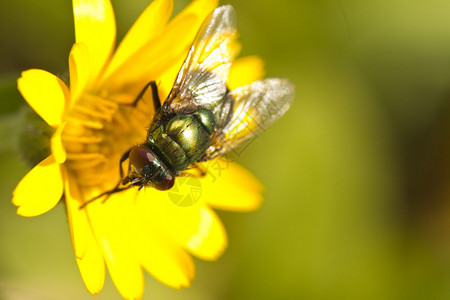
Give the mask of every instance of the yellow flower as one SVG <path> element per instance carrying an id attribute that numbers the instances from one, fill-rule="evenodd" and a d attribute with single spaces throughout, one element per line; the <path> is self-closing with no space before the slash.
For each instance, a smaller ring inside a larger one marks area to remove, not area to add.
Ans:
<path id="1" fill-rule="evenodd" d="M 34 69 L 23 72 L 18 82 L 19 90 L 32 108 L 55 130 L 51 140 L 52 154 L 37 165 L 20 181 L 13 194 L 13 202 L 18 208 L 17 213 L 23 216 L 37 216 L 53 208 L 63 196 L 65 200 L 74 252 L 79 269 L 87 290 L 93 294 L 99 293 L 104 283 L 106 265 L 117 288 L 125 299 L 140 299 L 143 293 L 143 268 L 166 285 L 176 288 L 188 286 L 194 277 L 194 266 L 191 254 L 205 260 L 215 260 L 227 246 L 226 232 L 212 208 L 240 211 L 248 211 L 258 208 L 261 202 L 262 186 L 248 171 L 233 163 L 225 165 L 219 160 L 208 162 L 209 173 L 203 179 L 180 178 L 174 188 L 164 193 L 151 188 L 140 191 L 131 189 L 112 195 L 107 202 L 96 201 L 80 210 L 80 205 L 99 194 L 114 187 L 119 180 L 119 162 L 123 153 L 132 146 L 144 141 L 147 127 L 152 120 L 153 110 L 151 95 L 146 95 L 136 108 L 129 105 L 148 82 L 154 80 L 158 81 L 160 98 L 165 99 L 198 29 L 204 19 L 218 5 L 216 0 L 196 0 L 169 22 L 173 4 L 171 0 L 154 0 L 138 19 L 115 51 L 115 22 L 112 7 L 108 0 L 73 0 L 76 41 L 69 54 L 70 89 L 57 77 L 43 70 Z M 263 69 L 260 58 L 248 57 L 236 61 L 233 65 L 228 83 L 231 88 L 241 86 L 262 77 Z"/>

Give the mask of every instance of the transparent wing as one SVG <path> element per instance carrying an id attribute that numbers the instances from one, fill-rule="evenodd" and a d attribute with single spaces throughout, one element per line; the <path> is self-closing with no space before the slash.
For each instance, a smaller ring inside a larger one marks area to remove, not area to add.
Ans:
<path id="1" fill-rule="evenodd" d="M 245 86 L 235 89 L 228 94 L 228 97 L 232 97 L 235 101 L 231 118 L 221 131 L 218 132 L 206 154 L 199 161 L 205 161 L 214 158 L 227 152 L 235 148 L 264 130 L 284 114 L 289 108 L 293 100 L 295 91 L 294 86 L 288 79 L 266 79 L 265 80 L 257 81 Z"/>
<path id="2" fill-rule="evenodd" d="M 211 109 L 221 101 L 227 92 L 226 82 L 231 64 L 237 54 L 238 48 L 236 40 L 237 36 L 236 29 L 236 17 L 234 9 L 231 6 L 227 5 L 218 8 L 213 11 L 210 16 L 206 18 L 200 29 L 178 74 L 173 87 L 167 99 L 170 109 L 176 112 L 182 112 L 187 109 L 192 110 L 199 106 Z"/>

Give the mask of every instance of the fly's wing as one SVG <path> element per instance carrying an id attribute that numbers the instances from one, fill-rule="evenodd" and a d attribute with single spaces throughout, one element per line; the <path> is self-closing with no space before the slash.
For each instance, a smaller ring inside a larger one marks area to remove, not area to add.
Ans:
<path id="1" fill-rule="evenodd" d="M 224 97 L 227 91 L 226 83 L 231 64 L 238 51 L 236 27 L 236 17 L 234 9 L 229 5 L 216 8 L 205 20 L 200 29 L 178 74 L 173 87 L 167 99 L 169 109 L 175 112 L 182 112 L 191 111 L 200 106 L 209 109 L 214 108 Z"/>
<path id="2" fill-rule="evenodd" d="M 235 148 L 264 130 L 284 114 L 289 108 L 293 100 L 295 90 L 293 85 L 288 79 L 275 79 L 277 78 L 257 81 L 245 86 L 236 89 L 230 92 L 227 97 L 232 97 L 234 100 L 233 112 L 231 118 L 221 131 L 217 134 L 207 152 L 199 161 L 204 161 L 209 160 L 225 153 Z"/>

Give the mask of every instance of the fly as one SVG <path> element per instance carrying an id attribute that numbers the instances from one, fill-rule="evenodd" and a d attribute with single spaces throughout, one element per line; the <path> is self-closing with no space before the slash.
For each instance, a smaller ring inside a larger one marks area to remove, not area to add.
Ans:
<path id="1" fill-rule="evenodd" d="M 237 54 L 235 45 L 237 36 L 235 11 L 231 5 L 225 5 L 214 10 L 206 19 L 199 30 L 169 94 L 162 107 L 159 100 L 156 82 L 150 82 L 137 98 L 137 102 L 147 88 L 151 86 L 155 108 L 155 115 L 147 133 L 147 138 L 143 143 L 133 147 L 123 155 L 120 164 L 129 159 L 128 173 L 125 177 L 121 166 L 121 180 L 114 189 L 105 192 L 83 204 L 80 209 L 97 199 L 135 186 L 139 188 L 152 187 L 163 191 L 172 188 L 177 176 L 183 176 L 188 169 L 195 168 L 202 162 L 210 160 L 228 152 L 268 127 L 288 110 L 292 102 L 294 94 L 294 86 L 289 80 L 274 78 L 257 81 L 230 91 L 226 85 L 231 64 Z"/>

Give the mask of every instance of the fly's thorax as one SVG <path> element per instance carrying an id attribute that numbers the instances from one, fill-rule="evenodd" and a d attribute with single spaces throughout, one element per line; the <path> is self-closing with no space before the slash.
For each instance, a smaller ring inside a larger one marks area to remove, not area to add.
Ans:
<path id="1" fill-rule="evenodd" d="M 127 177 L 123 180 L 123 184 L 129 184 L 141 187 L 147 186 L 151 186 L 159 190 L 168 190 L 174 185 L 174 176 L 170 170 L 165 164 L 151 148 L 151 145 L 145 144 L 136 146 L 130 151 L 129 158 L 129 168 Z"/>
<path id="2" fill-rule="evenodd" d="M 210 135 L 214 132 L 215 126 L 215 121 L 213 113 L 210 110 L 206 109 L 200 109 L 193 113 L 194 118 L 200 123 L 209 135 Z"/>
<path id="3" fill-rule="evenodd" d="M 209 110 L 204 109 L 200 109 L 190 114 L 175 114 L 164 122 L 156 127 L 151 127 L 148 135 L 147 142 L 154 145 L 161 154 L 161 159 L 165 161 L 174 174 L 177 175 L 191 164 L 196 161 L 204 154 L 210 143 L 210 139 L 215 127 L 214 116 Z"/>

